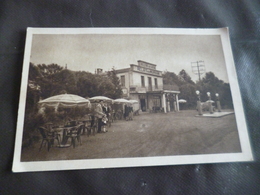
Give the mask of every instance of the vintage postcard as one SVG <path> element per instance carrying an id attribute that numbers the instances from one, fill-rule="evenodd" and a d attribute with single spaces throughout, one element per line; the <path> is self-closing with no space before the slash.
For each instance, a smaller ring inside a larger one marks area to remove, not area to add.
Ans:
<path id="1" fill-rule="evenodd" d="M 215 29 L 181 29 L 159 28 L 28 28 L 26 40 L 19 107 L 13 166 L 13 172 L 19 172 L 126 167 L 176 165 L 181 164 L 200 164 L 209 163 L 253 161 L 253 157 L 246 122 L 227 28 Z"/>

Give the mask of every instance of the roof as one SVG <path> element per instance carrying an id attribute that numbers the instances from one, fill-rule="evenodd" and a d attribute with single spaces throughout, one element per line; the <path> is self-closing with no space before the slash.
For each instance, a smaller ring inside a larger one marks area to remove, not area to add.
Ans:
<path id="1" fill-rule="evenodd" d="M 114 71 L 117 73 L 122 73 L 129 72 L 130 68 L 123 68 L 125 69 L 120 69 Z"/>

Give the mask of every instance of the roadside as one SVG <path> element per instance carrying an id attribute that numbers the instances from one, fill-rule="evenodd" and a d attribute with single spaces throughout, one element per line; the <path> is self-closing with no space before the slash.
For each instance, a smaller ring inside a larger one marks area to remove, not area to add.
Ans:
<path id="1" fill-rule="evenodd" d="M 126 121 L 122 120 L 114 122 L 108 130 L 108 132 L 89 136 L 85 135 L 81 135 L 82 141 L 82 145 L 77 144 L 75 148 L 71 147 L 67 148 L 60 148 L 52 147 L 49 152 L 44 147 L 39 151 L 41 140 L 32 147 L 24 149 L 22 153 L 22 161 L 35 161 L 58 160 L 81 159 L 117 158 L 132 157 L 162 156 L 175 155 L 209 154 L 216 153 L 233 153 L 241 151 L 237 129 L 234 114 L 219 118 L 206 118 L 194 117 L 198 112 L 191 110 L 184 110 L 184 111 L 168 113 L 142 113 L 138 116 L 135 116 L 133 121 Z"/>

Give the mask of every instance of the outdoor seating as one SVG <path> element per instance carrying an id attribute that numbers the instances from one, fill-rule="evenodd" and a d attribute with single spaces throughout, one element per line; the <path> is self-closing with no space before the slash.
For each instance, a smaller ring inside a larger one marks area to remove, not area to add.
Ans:
<path id="1" fill-rule="evenodd" d="M 89 116 L 91 117 L 90 123 L 87 125 L 86 129 L 87 127 L 87 134 L 88 136 L 91 135 L 91 131 L 94 136 L 97 130 L 98 122 L 98 121 L 97 117 L 96 117 L 92 115 L 93 116 Z"/>
<path id="2" fill-rule="evenodd" d="M 67 122 L 65 126 L 68 127 L 76 126 L 77 125 L 77 121 L 74 120 L 72 121 Z"/>
<path id="3" fill-rule="evenodd" d="M 115 117 L 116 115 L 115 119 L 116 117 L 116 120 L 122 120 L 123 116 L 123 114 L 122 110 L 117 110 Z"/>
<path id="4" fill-rule="evenodd" d="M 76 142 L 76 138 L 77 140 L 80 144 L 80 145 L 82 144 L 81 141 L 81 132 L 83 128 L 83 124 L 81 124 L 79 125 L 74 128 L 72 128 L 68 131 L 66 136 L 68 140 L 69 138 L 71 139 L 71 143 L 73 146 L 73 148 L 75 148 Z"/>
<path id="5" fill-rule="evenodd" d="M 47 142 L 47 150 L 49 151 L 51 147 L 54 143 L 55 139 L 56 140 L 58 141 L 58 145 L 60 145 L 59 135 L 54 132 L 49 131 L 45 128 L 44 127 L 40 127 L 38 128 L 42 137 L 42 140 L 41 145 L 39 149 L 39 151 L 40 151 L 44 143 L 45 146 Z"/>

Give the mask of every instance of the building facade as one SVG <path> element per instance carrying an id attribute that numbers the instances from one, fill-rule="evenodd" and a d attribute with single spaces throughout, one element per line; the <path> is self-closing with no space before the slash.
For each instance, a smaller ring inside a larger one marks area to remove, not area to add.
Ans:
<path id="1" fill-rule="evenodd" d="M 168 86 L 163 85 L 162 71 L 156 70 L 156 65 L 154 64 L 139 60 L 137 65 L 133 64 L 130 65 L 130 68 L 120 69 L 116 70 L 116 73 L 120 80 L 123 94 L 124 98 L 134 99 L 138 101 L 140 106 L 140 110 L 144 111 L 162 111 L 166 112 L 173 111 L 179 111 L 179 105 L 178 98 L 179 90 L 177 86 Z"/>

